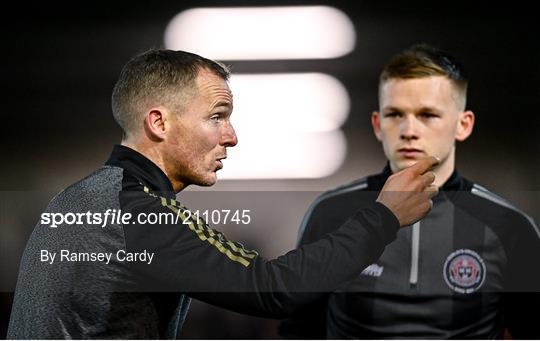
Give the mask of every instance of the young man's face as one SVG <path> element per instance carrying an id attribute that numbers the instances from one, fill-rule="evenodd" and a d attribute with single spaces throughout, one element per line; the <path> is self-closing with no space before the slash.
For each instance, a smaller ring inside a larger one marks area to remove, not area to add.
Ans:
<path id="1" fill-rule="evenodd" d="M 384 152 L 390 163 L 391 169 L 395 172 L 412 165 L 418 160 L 427 156 L 437 156 L 441 161 L 441 166 L 454 168 L 454 148 L 456 140 L 463 140 L 468 137 L 472 129 L 472 124 L 466 125 L 471 118 L 472 112 L 463 112 L 461 106 L 457 90 L 448 78 L 441 76 L 409 79 L 391 79 L 382 84 L 379 101 L 380 111 L 373 113 L 372 122 L 376 137 L 382 142 Z"/>
<path id="2" fill-rule="evenodd" d="M 184 187 L 193 184 L 204 186 L 210 186 L 216 183 L 217 179 L 216 172 L 223 167 L 222 161 L 227 155 L 226 147 L 234 147 L 237 143 L 237 137 L 230 121 L 230 116 L 233 109 L 233 103 L 232 94 L 226 81 L 208 70 L 202 69 L 196 80 L 198 90 L 185 106 L 184 112 L 175 115 L 171 121 L 171 130 L 167 138 L 168 149 L 166 162 L 170 167 L 168 175 L 172 177 Z"/>

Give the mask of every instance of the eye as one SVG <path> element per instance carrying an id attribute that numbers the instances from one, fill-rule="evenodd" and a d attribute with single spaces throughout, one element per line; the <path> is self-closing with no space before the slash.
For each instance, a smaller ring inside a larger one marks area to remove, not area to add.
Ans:
<path id="1" fill-rule="evenodd" d="M 401 116 L 402 115 L 398 112 L 389 112 L 384 114 L 384 117 L 391 118 L 397 118 Z"/>
<path id="2" fill-rule="evenodd" d="M 221 120 L 221 115 L 219 114 L 213 114 L 210 118 L 210 120 L 215 121 L 216 121 L 216 122 Z"/>
<path id="3" fill-rule="evenodd" d="M 422 112 L 420 115 L 421 118 L 428 119 L 434 118 L 438 117 L 438 115 L 428 112 Z"/>

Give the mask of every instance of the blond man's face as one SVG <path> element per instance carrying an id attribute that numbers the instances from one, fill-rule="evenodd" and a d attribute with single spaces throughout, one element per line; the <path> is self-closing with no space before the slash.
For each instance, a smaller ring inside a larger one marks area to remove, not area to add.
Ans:
<path id="1" fill-rule="evenodd" d="M 468 115 L 463 110 L 456 88 L 448 78 L 441 76 L 432 76 L 423 78 L 407 79 L 391 79 L 382 84 L 380 91 L 379 104 L 379 111 L 372 114 L 372 122 L 375 134 L 378 140 L 382 142 L 384 152 L 393 171 L 398 171 L 412 165 L 422 158 L 429 156 L 437 156 L 443 165 L 446 160 L 453 159 L 456 140 L 464 140 L 471 133 L 463 130 L 463 115 Z"/>

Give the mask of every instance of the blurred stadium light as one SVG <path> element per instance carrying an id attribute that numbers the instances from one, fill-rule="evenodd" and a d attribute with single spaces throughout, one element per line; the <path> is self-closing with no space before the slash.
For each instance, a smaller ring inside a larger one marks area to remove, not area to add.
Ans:
<path id="1" fill-rule="evenodd" d="M 232 119 L 240 141 L 239 145 L 229 151 L 224 170 L 220 172 L 220 179 L 320 178 L 328 176 L 337 171 L 344 161 L 347 149 L 346 140 L 340 128 L 347 118 L 350 110 L 350 98 L 343 84 L 334 77 L 321 73 L 306 73 L 254 74 L 233 74 L 230 83 L 234 96 L 234 112 Z M 354 26 L 349 18 L 338 9 L 326 6 L 288 6 L 290 7 L 198 8 L 188 9 L 175 16 L 168 25 L 165 32 L 165 46 L 170 49 L 190 51 L 215 60 L 282 60 L 338 58 L 354 50 L 356 36 Z"/>
<path id="2" fill-rule="evenodd" d="M 291 6 L 286 7 L 206 8 L 195 8 L 181 12 L 170 21 L 165 32 L 165 45 L 170 49 L 190 51 L 216 60 L 256 60 L 337 58 L 347 54 L 355 48 L 355 28 L 348 16 L 336 8 L 324 6 Z"/>

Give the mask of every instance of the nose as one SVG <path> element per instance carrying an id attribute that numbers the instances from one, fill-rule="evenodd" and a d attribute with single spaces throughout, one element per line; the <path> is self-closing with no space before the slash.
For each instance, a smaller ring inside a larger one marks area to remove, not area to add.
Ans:
<path id="1" fill-rule="evenodd" d="M 417 119 L 412 115 L 406 115 L 405 119 L 401 122 L 400 131 L 400 138 L 404 140 L 416 140 L 419 138 L 415 120 Z"/>
<path id="2" fill-rule="evenodd" d="M 237 145 L 238 141 L 238 139 L 233 126 L 229 121 L 224 127 L 224 131 L 222 135 L 221 143 L 220 144 L 226 147 L 233 147 Z"/>

